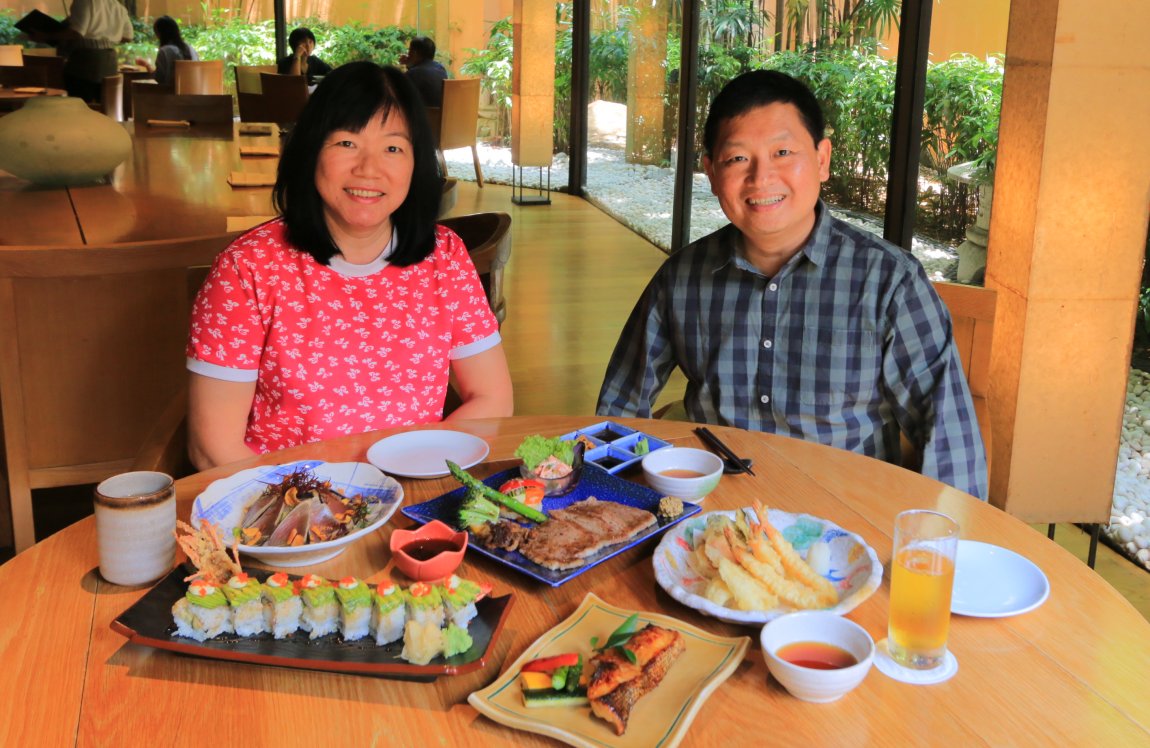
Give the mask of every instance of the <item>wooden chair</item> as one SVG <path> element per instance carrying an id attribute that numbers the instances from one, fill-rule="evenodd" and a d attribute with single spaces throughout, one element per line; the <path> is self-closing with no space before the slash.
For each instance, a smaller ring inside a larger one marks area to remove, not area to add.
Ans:
<path id="1" fill-rule="evenodd" d="M 141 91 L 141 95 L 164 93 L 174 93 L 174 88 L 170 86 L 161 86 L 152 79 L 152 74 L 143 69 L 136 71 L 124 71 L 120 73 L 124 78 L 123 99 L 123 115 L 125 120 L 133 118 L 133 97 L 137 89 L 135 85 L 138 81 L 143 86 L 147 86 L 151 89 Z"/>
<path id="2" fill-rule="evenodd" d="M 53 47 L 24 47 L 22 51 L 25 59 L 35 56 L 38 57 L 54 57 L 58 56 L 58 51 Z"/>
<path id="3" fill-rule="evenodd" d="M 260 112 L 262 90 L 261 73 L 275 74 L 278 66 L 272 65 L 255 66 L 237 65 L 235 69 L 236 91 L 240 121 L 245 122 L 255 122 L 254 116 Z"/>
<path id="4" fill-rule="evenodd" d="M 226 93 L 224 85 L 224 60 L 193 61 L 187 60 L 177 60 L 174 64 L 174 86 L 176 94 L 197 95 L 209 95 Z"/>
<path id="5" fill-rule="evenodd" d="M 437 215 L 442 217 L 449 213 L 457 203 L 458 197 L 458 179 L 448 177 L 444 180 L 439 207 Z"/>
<path id="6" fill-rule="evenodd" d="M 230 123 L 234 121 L 232 96 L 226 94 L 204 95 L 159 94 L 134 97 L 134 120 L 141 126 L 149 120 L 187 120 L 193 125 L 206 125 Z"/>
<path id="7" fill-rule="evenodd" d="M 46 72 L 39 68 L 21 65 L 0 65 L 0 85 L 14 88 L 24 86 L 44 87 L 48 86 Z"/>
<path id="8" fill-rule="evenodd" d="M 191 299 L 206 266 L 235 237 L 235 233 L 176 240 L 100 246 L 0 247 L 0 387 L 7 481 L 17 551 L 35 543 L 31 489 L 91 483 L 146 464 L 138 459 L 146 454 L 154 467 L 178 471 L 178 466 L 154 461 L 180 453 L 174 442 L 186 385 L 185 352 Z"/>
<path id="9" fill-rule="evenodd" d="M 483 177 L 477 149 L 478 112 L 480 92 L 480 81 L 477 77 L 468 79 L 449 79 L 444 81 L 443 102 L 437 118 L 435 108 L 428 108 L 429 118 L 438 121 L 438 155 L 443 175 L 448 174 L 443 151 L 456 148 L 469 147 L 472 152 L 477 184 L 483 188 Z M 437 130 L 434 123 L 432 129 Z"/>
<path id="10" fill-rule="evenodd" d="M 953 334 L 967 380 L 987 455 L 987 462 L 989 471 L 992 440 L 991 419 L 988 405 L 990 360 L 997 297 L 996 290 L 981 287 L 936 281 L 933 285 L 950 312 L 953 325 Z"/>
<path id="11" fill-rule="evenodd" d="M 511 216 L 501 212 L 487 212 L 442 219 L 438 223 L 453 230 L 463 241 L 475 266 L 492 310 L 501 325 L 506 316 L 506 301 L 503 288 L 503 273 L 512 251 Z"/>
<path id="12" fill-rule="evenodd" d="M 121 73 L 104 78 L 102 90 L 102 110 L 105 115 L 118 122 L 124 122 L 123 99 L 124 78 Z"/>
<path id="13" fill-rule="evenodd" d="M 273 73 L 261 72 L 260 77 L 261 93 L 249 106 L 248 114 L 252 117 L 249 121 L 277 123 L 281 126 L 295 124 L 307 102 L 309 94 L 305 76 L 293 75 L 281 75 Z"/>
<path id="14" fill-rule="evenodd" d="M 56 88 L 65 88 L 64 73 L 65 58 L 58 56 L 31 56 L 25 55 L 23 63 L 26 68 L 42 70 L 46 86 Z"/>

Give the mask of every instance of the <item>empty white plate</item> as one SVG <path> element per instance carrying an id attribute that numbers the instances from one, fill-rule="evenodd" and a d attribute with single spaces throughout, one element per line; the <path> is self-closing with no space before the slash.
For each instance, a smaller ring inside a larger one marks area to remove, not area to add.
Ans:
<path id="1" fill-rule="evenodd" d="M 1049 596 L 1050 586 L 1046 575 L 1030 560 L 1010 550 L 991 544 L 961 539 L 958 543 L 951 613 L 976 617 L 1004 617 L 1028 612 L 1040 606 Z"/>
<path id="2" fill-rule="evenodd" d="M 416 478 L 434 478 L 450 474 L 445 461 L 450 460 L 466 469 L 481 462 L 489 454 L 489 445 L 482 439 L 470 434 L 448 430 L 421 430 L 398 434 L 381 440 L 372 445 L 367 452 L 367 460 L 382 471 L 394 475 Z"/>

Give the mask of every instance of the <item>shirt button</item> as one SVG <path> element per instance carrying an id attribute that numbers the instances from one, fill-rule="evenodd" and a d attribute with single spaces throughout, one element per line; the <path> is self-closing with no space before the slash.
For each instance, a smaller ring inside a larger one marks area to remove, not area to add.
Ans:
<path id="1" fill-rule="evenodd" d="M 776 283 L 770 283 L 769 286 L 769 290 L 772 291 L 776 291 L 778 287 Z"/>
<path id="2" fill-rule="evenodd" d="M 768 339 L 763 341 L 763 347 L 766 349 L 770 349 L 772 346 L 772 341 Z"/>
<path id="3" fill-rule="evenodd" d="M 762 395 L 760 399 L 763 404 L 768 404 L 770 401 L 770 397 L 766 395 Z"/>

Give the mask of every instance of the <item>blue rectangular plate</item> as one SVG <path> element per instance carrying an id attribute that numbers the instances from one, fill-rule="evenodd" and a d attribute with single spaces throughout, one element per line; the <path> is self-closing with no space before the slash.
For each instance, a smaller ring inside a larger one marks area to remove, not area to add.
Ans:
<path id="1" fill-rule="evenodd" d="M 700 505 L 683 501 L 684 511 L 680 516 L 670 520 L 659 519 L 657 524 L 648 528 L 629 541 L 605 548 L 591 557 L 585 565 L 572 569 L 552 570 L 531 562 L 518 552 L 487 549 L 470 537 L 467 552 L 477 552 L 553 587 L 557 587 L 612 557 L 664 531 L 701 510 Z M 661 495 L 649 488 L 627 481 L 601 470 L 585 470 L 575 489 L 565 496 L 544 498 L 543 509 L 548 512 L 559 509 L 592 496 L 600 500 L 613 501 L 655 513 Z M 464 497 L 466 489 L 461 487 L 453 491 L 431 500 L 403 508 L 401 513 L 417 522 L 424 524 L 438 519 L 452 527 L 458 527 L 457 510 Z M 515 467 L 489 476 L 482 481 L 495 489 L 506 481 L 520 477 L 519 469 Z"/>

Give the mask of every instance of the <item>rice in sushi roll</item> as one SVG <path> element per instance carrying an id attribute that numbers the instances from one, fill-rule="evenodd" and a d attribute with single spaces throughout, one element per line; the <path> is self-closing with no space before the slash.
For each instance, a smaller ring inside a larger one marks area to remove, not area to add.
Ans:
<path id="1" fill-rule="evenodd" d="M 178 635 L 194 639 L 201 642 L 225 633 L 233 633 L 232 616 L 227 599 L 217 586 L 203 579 L 194 579 L 185 595 L 173 605 L 172 612 Z"/>
<path id="2" fill-rule="evenodd" d="M 384 580 L 378 584 L 374 593 L 372 604 L 371 628 L 375 635 L 376 645 L 385 645 L 403 638 L 406 615 L 405 594 L 392 580 Z"/>
<path id="3" fill-rule="evenodd" d="M 301 618 L 301 628 L 309 632 L 309 639 L 315 639 L 339 631 L 339 605 L 336 599 L 335 588 L 325 578 L 312 574 L 307 574 L 297 583 L 303 603 L 303 612 Z"/>
<path id="4" fill-rule="evenodd" d="M 461 628 L 466 630 L 469 623 L 477 614 L 475 603 L 489 592 L 491 588 L 485 589 L 475 582 L 452 575 L 445 582 L 442 594 L 446 617 L 450 622 Z"/>
<path id="5" fill-rule="evenodd" d="M 268 630 L 265 611 L 261 601 L 261 584 L 246 573 L 241 572 L 233 575 L 225 585 L 221 588 L 232 610 L 232 620 L 235 633 L 241 636 L 257 635 Z"/>
<path id="6" fill-rule="evenodd" d="M 345 640 L 352 641 L 368 637 L 372 608 L 372 597 L 370 588 L 363 582 L 352 575 L 340 580 L 334 591 L 339 602 L 339 625 L 341 634 Z"/>
<path id="7" fill-rule="evenodd" d="M 442 629 L 432 621 L 419 621 L 409 619 L 405 625 L 404 636 L 404 645 L 400 655 L 404 659 L 414 664 L 425 665 L 444 652 L 444 634 Z"/>
<path id="8" fill-rule="evenodd" d="M 287 574 L 280 572 L 269 577 L 262 586 L 262 600 L 267 622 L 267 627 L 276 639 L 283 639 L 299 630 L 302 610 L 302 601 Z"/>
<path id="9" fill-rule="evenodd" d="M 422 582 L 416 582 L 409 587 L 406 600 L 408 621 L 414 621 L 421 624 L 431 624 L 438 628 L 442 628 L 445 623 L 445 612 L 439 587 Z"/>

